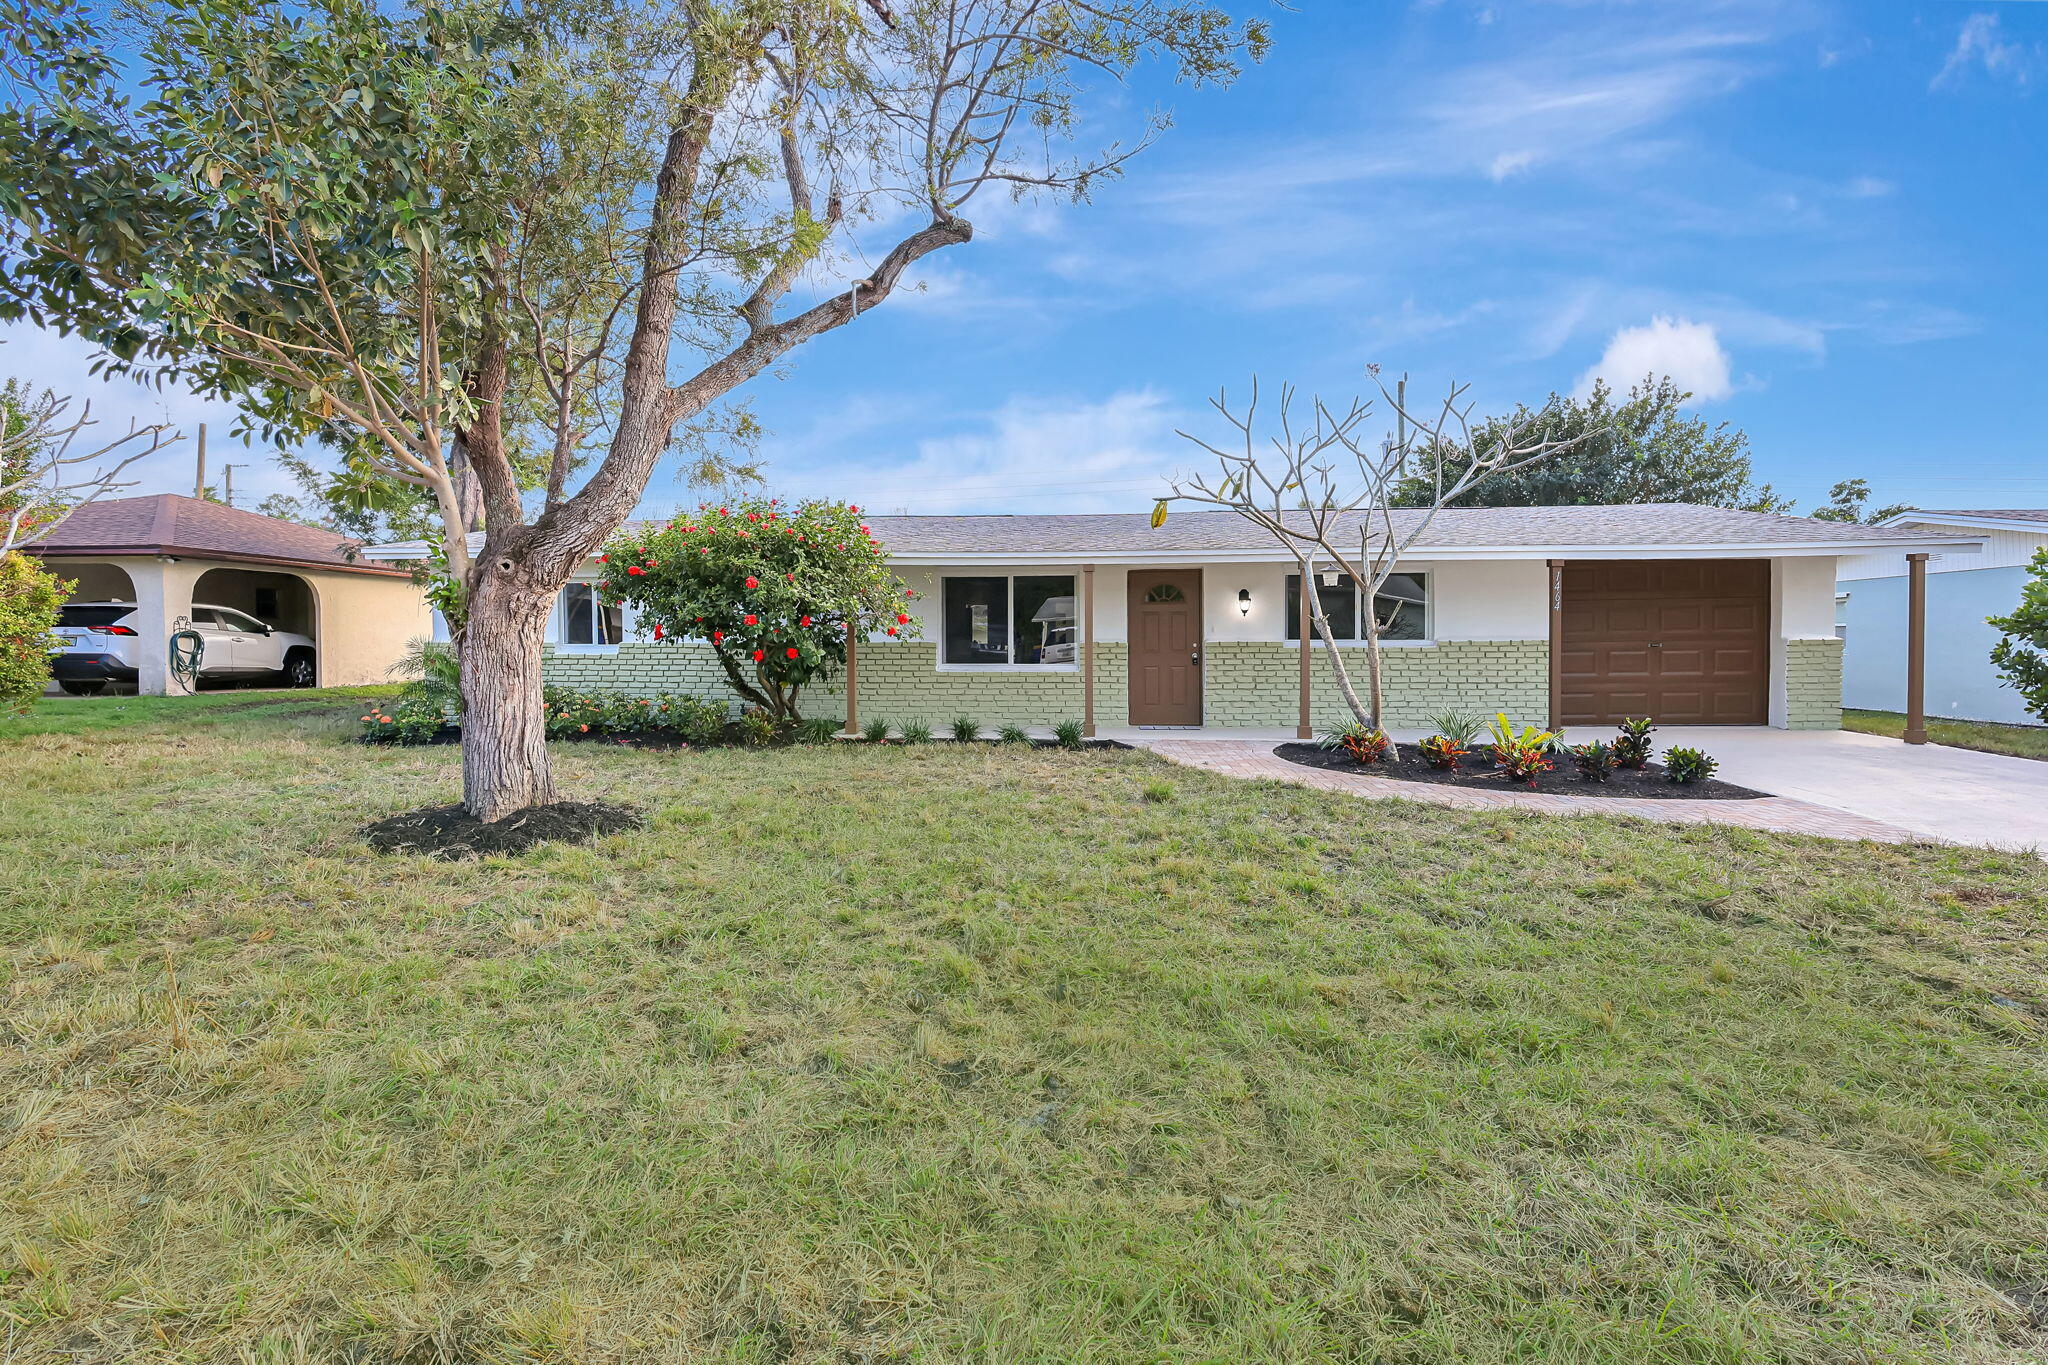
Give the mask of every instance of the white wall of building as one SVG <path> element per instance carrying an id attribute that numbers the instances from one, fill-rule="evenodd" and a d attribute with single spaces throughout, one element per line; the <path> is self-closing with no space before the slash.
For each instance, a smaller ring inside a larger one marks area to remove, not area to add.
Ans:
<path id="1" fill-rule="evenodd" d="M 2048 525 L 2039 531 L 1991 530 L 1928 522 L 1899 523 L 1897 528 L 1935 535 L 1958 535 L 1981 536 L 1985 542 L 1983 550 L 1972 553 L 1936 553 L 1929 556 L 1929 573 L 1960 572 L 2027 564 L 2036 551 L 2048 545 Z M 1906 575 L 1908 568 L 1904 553 L 1884 554 L 1845 556 L 1839 562 L 1838 579 L 1845 581 Z"/>

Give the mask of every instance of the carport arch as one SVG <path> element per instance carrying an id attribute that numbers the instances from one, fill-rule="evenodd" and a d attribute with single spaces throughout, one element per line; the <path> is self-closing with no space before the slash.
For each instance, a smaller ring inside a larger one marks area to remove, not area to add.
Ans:
<path id="1" fill-rule="evenodd" d="M 324 681 L 327 653 L 321 631 L 321 598 L 317 582 L 308 576 L 276 568 L 245 568 L 233 565 L 217 564 L 206 569 L 193 584 L 190 600 L 193 604 L 225 607 L 245 613 L 279 629 L 305 635 L 313 640 L 316 684 Z"/>

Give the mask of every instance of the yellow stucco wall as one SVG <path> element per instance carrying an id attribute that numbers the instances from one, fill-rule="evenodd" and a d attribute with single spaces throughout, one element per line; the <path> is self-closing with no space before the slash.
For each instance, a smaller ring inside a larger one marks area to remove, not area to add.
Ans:
<path id="1" fill-rule="evenodd" d="M 421 588 L 408 579 L 316 571 L 299 571 L 315 592 L 319 625 L 318 683 L 325 687 L 390 681 L 390 668 L 413 640 L 432 636 L 432 613 Z"/>

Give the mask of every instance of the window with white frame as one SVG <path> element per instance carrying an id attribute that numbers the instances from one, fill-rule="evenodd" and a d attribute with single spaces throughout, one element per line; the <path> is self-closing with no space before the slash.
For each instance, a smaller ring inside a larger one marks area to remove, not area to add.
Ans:
<path id="1" fill-rule="evenodd" d="M 604 603 L 595 584 L 571 583 L 564 587 L 561 597 L 561 643 L 566 645 L 603 646 L 617 645 L 623 637 L 623 614 L 621 605 Z"/>
<path id="2" fill-rule="evenodd" d="M 1390 575 L 1373 601 L 1383 641 L 1424 640 L 1430 638 L 1428 575 L 1420 573 L 1397 573 Z M 1335 638 L 1344 641 L 1365 639 L 1358 588 L 1348 574 L 1317 574 L 1317 597 Z M 1300 574 L 1289 574 L 1285 583 L 1285 638 L 1291 641 L 1300 639 Z"/>
<path id="3" fill-rule="evenodd" d="M 952 666 L 1025 667 L 1074 665 L 1078 659 L 1078 620 L 1074 577 L 1070 575 L 947 576 L 941 585 L 941 663 Z"/>

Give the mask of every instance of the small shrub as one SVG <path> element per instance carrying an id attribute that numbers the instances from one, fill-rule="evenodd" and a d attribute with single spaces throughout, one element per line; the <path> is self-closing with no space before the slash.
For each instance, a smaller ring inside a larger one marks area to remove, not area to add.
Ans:
<path id="1" fill-rule="evenodd" d="M 1174 799 L 1175 790 L 1171 783 L 1160 779 L 1147 780 L 1142 789 L 1142 798 L 1149 803 L 1164 803 Z"/>
<path id="2" fill-rule="evenodd" d="M 1418 747 L 1428 766 L 1439 771 L 1456 771 L 1460 759 L 1468 755 L 1469 749 L 1454 738 L 1443 733 L 1436 733 L 1429 736 L 1421 741 Z"/>
<path id="3" fill-rule="evenodd" d="M 1613 746 L 1600 741 L 1571 746 L 1570 755 L 1580 774 L 1582 781 L 1603 783 L 1609 780 L 1615 765 Z"/>
<path id="4" fill-rule="evenodd" d="M 1428 717 L 1429 722 L 1436 732 L 1436 736 L 1446 739 L 1461 750 L 1469 750 L 1473 742 L 1485 727 L 1485 720 L 1479 714 L 1447 709 Z"/>
<path id="5" fill-rule="evenodd" d="M 1513 727 L 1504 713 L 1496 713 L 1491 732 L 1495 761 L 1508 781 L 1534 787 L 1539 774 L 1556 767 L 1550 753 L 1558 732 L 1545 731 L 1533 726 Z"/>
<path id="6" fill-rule="evenodd" d="M 775 719 L 765 710 L 758 708 L 748 708 L 742 715 L 738 723 L 741 741 L 749 747 L 760 747 L 772 743 L 778 735 Z"/>
<path id="7" fill-rule="evenodd" d="M 1053 727 L 1054 738 L 1059 747 L 1066 749 L 1080 749 L 1083 745 L 1082 724 L 1077 721 L 1067 720 L 1059 723 Z"/>
<path id="8" fill-rule="evenodd" d="M 1003 744 L 1014 745 L 1027 744 L 1031 741 L 1028 732 L 1022 727 L 1015 724 L 1005 724 L 998 729 L 998 741 Z"/>
<path id="9" fill-rule="evenodd" d="M 390 708 L 379 707 L 363 717 L 363 737 L 370 742 L 403 745 L 430 744 L 447 722 L 441 702 L 422 696 L 402 694 Z"/>
<path id="10" fill-rule="evenodd" d="M 1319 738 L 1319 746 L 1325 748 L 1342 748 L 1357 762 L 1364 765 L 1377 764 L 1385 758 L 1390 747 L 1390 741 L 1383 731 L 1354 720 L 1325 730 Z"/>
<path id="11" fill-rule="evenodd" d="M 840 728 L 840 723 L 824 717 L 813 717 L 799 720 L 794 733 L 797 742 L 808 745 L 818 745 L 831 743 Z"/>
<path id="12" fill-rule="evenodd" d="M 927 722 L 919 720 L 904 723 L 901 727 L 901 733 L 904 744 L 922 744 L 930 742 L 933 736 L 933 731 Z"/>
<path id="13" fill-rule="evenodd" d="M 667 723 L 685 742 L 695 745 L 710 745 L 723 738 L 729 708 L 727 704 L 690 698 L 675 698 L 664 702 Z"/>
<path id="14" fill-rule="evenodd" d="M 970 717 L 956 716 L 949 726 L 952 740 L 962 743 L 972 743 L 980 740 L 981 726 L 979 722 Z"/>
<path id="15" fill-rule="evenodd" d="M 1654 744 L 1649 735 L 1656 729 L 1650 717 L 1636 719 L 1623 719 L 1613 746 L 1616 767 L 1638 770 L 1646 766 L 1653 752 Z"/>
<path id="16" fill-rule="evenodd" d="M 1674 783 L 1693 784 L 1711 777 L 1718 770 L 1718 761 L 1699 749 L 1690 747 L 1678 747 L 1667 751 L 1665 762 L 1666 778 Z"/>
<path id="17" fill-rule="evenodd" d="M 868 721 L 862 729 L 863 738 L 869 743 L 880 744 L 886 742 L 890 727 L 886 720 L 877 719 Z"/>

